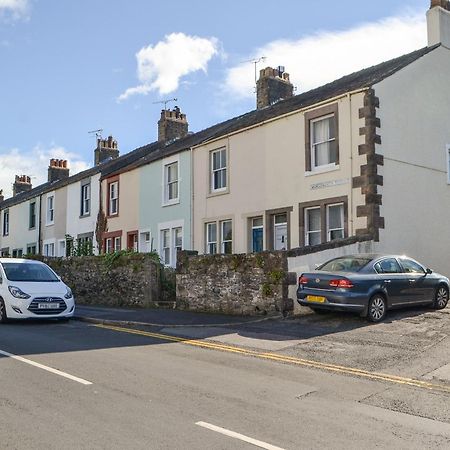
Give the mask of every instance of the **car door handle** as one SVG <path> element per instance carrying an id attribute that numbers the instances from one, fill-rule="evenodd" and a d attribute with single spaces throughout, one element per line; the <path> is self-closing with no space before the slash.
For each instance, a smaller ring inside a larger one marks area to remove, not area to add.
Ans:
<path id="1" fill-rule="evenodd" d="M 384 283 L 391 283 L 391 280 L 384 280 Z"/>
<path id="2" fill-rule="evenodd" d="M 417 281 L 414 279 L 409 279 L 409 283 L 414 283 Z"/>

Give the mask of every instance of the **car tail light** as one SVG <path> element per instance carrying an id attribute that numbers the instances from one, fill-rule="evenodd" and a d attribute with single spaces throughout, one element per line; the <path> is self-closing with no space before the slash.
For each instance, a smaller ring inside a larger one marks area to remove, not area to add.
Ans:
<path id="1" fill-rule="evenodd" d="M 346 288 L 351 288 L 354 286 L 352 282 L 350 280 L 343 278 L 345 279 L 340 279 L 330 280 L 329 284 L 331 287 Z"/>
<path id="2" fill-rule="evenodd" d="M 300 285 L 307 284 L 309 281 L 310 280 L 306 277 L 302 275 L 302 276 L 299 277 L 299 281 L 298 279 Z"/>

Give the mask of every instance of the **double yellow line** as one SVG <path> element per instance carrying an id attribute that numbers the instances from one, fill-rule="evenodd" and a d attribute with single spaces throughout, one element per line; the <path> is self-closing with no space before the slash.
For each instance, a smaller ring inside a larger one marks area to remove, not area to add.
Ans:
<path id="1" fill-rule="evenodd" d="M 267 353 L 254 351 L 243 348 L 200 340 L 183 338 L 164 334 L 144 331 L 116 326 L 99 324 L 95 327 L 104 329 L 147 337 L 172 342 L 180 343 L 191 346 L 221 351 L 255 357 L 261 359 L 269 360 L 318 369 L 375 380 L 416 387 L 429 390 L 438 391 L 450 394 L 450 386 L 437 384 L 415 379 L 380 373 L 372 372 L 350 367 L 324 363 L 272 353 Z"/>

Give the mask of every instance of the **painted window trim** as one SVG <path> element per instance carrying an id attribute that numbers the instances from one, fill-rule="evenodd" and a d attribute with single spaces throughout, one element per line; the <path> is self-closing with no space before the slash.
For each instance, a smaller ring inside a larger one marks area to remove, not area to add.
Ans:
<path id="1" fill-rule="evenodd" d="M 29 211 L 28 218 L 28 230 L 34 230 L 36 229 L 37 217 L 37 211 L 36 209 L 37 203 L 36 199 L 33 199 L 28 202 L 28 213 Z M 31 226 L 31 205 L 34 204 L 34 224 L 35 225 Z"/>
<path id="2" fill-rule="evenodd" d="M 10 211 L 11 210 L 7 209 L 3 211 L 2 230 L 2 236 L 6 237 L 9 236 L 10 226 Z M 6 219 L 7 216 L 7 221 Z"/>
<path id="3" fill-rule="evenodd" d="M 306 112 L 304 116 L 305 118 L 305 174 L 320 172 L 320 169 L 324 168 L 324 171 L 332 170 L 339 167 L 340 156 L 339 145 L 339 118 L 338 103 L 334 103 L 312 110 Z M 312 167 L 312 129 L 311 124 L 314 122 L 327 117 L 334 116 L 335 120 L 335 131 L 336 153 L 336 161 L 333 166 L 329 165 L 325 166 Z"/>
<path id="4" fill-rule="evenodd" d="M 345 236 L 345 206 L 343 202 L 338 202 L 336 203 L 328 204 L 325 206 L 326 210 L 326 224 L 327 242 L 331 242 L 331 232 L 333 231 L 342 230 L 344 236 L 343 237 Z M 340 228 L 330 229 L 330 223 L 329 225 L 330 220 L 329 209 L 334 206 L 342 206 L 341 214 L 341 218 L 342 228 Z"/>
<path id="5" fill-rule="evenodd" d="M 81 195 L 80 194 L 81 200 L 80 198 L 81 203 L 80 208 L 80 218 L 85 218 L 90 216 L 91 215 L 92 203 L 92 188 L 90 180 L 89 181 L 83 182 L 82 182 L 80 187 Z M 88 197 L 89 205 L 89 209 L 86 213 L 84 210 L 84 203 L 85 199 L 84 198 L 84 189 L 87 185 L 89 188 L 89 199 Z"/>
<path id="6" fill-rule="evenodd" d="M 185 223 L 184 219 L 176 220 L 158 223 L 157 230 L 158 234 L 157 249 L 158 254 L 162 257 L 162 243 L 161 234 L 163 230 L 169 230 L 170 259 L 170 263 L 165 266 L 173 267 L 175 262 L 174 257 L 174 251 L 173 247 L 174 239 L 174 229 L 178 228 L 182 228 L 182 249 L 185 249 Z"/>
<path id="7" fill-rule="evenodd" d="M 299 243 L 301 248 L 307 246 L 305 236 L 306 231 L 305 210 L 315 207 L 321 207 L 321 244 L 328 242 L 327 237 L 328 233 L 327 226 L 327 205 L 343 204 L 344 222 L 344 238 L 347 238 L 349 233 L 348 200 L 348 196 L 337 197 L 327 198 L 315 201 L 305 202 L 299 204 Z"/>
<path id="8" fill-rule="evenodd" d="M 305 226 L 304 237 L 305 246 L 310 246 L 310 240 L 309 236 L 311 233 L 315 233 L 319 232 L 321 237 L 321 242 L 322 240 L 322 230 L 323 226 L 322 221 L 322 214 L 321 214 L 320 215 L 320 226 L 319 230 L 312 230 L 307 229 L 307 227 L 308 219 L 307 221 L 308 212 L 312 210 L 317 210 L 321 213 L 321 208 L 320 204 L 319 206 L 313 206 L 304 208 L 304 222 Z"/>
<path id="9" fill-rule="evenodd" d="M 107 180 L 106 200 L 107 214 L 107 218 L 114 218 L 119 216 L 120 210 L 120 178 L 119 176 L 115 176 L 108 179 Z M 111 213 L 110 209 L 111 205 L 110 198 L 110 186 L 115 183 L 117 183 L 117 212 L 112 214 Z"/>
<path id="10" fill-rule="evenodd" d="M 178 154 L 171 157 L 165 158 L 162 162 L 162 202 L 161 206 L 163 207 L 175 205 L 180 203 L 180 190 L 181 186 L 180 165 L 180 159 Z M 168 188 L 167 181 L 168 177 L 167 176 L 168 172 L 167 167 L 177 162 L 177 168 L 178 176 L 177 180 L 178 188 L 178 197 L 170 200 L 168 198 Z"/>
<path id="11" fill-rule="evenodd" d="M 55 221 L 55 207 L 56 201 L 55 196 L 55 192 L 53 191 L 54 192 L 47 193 L 45 202 L 46 212 L 46 221 L 45 226 L 50 226 L 54 225 Z M 49 219 L 49 199 L 52 198 L 53 200 L 52 205 L 53 217 L 51 221 Z"/>
<path id="12" fill-rule="evenodd" d="M 227 146 L 223 146 L 209 151 L 208 156 L 209 159 L 208 164 L 208 172 L 209 187 L 208 191 L 210 196 L 221 195 L 229 193 L 229 170 L 230 166 L 229 155 L 229 151 Z M 226 159 L 226 163 L 225 167 L 219 170 L 225 170 L 226 174 L 225 179 L 226 184 L 225 187 L 214 189 L 214 179 L 213 158 L 213 154 L 221 151 L 225 151 Z"/>

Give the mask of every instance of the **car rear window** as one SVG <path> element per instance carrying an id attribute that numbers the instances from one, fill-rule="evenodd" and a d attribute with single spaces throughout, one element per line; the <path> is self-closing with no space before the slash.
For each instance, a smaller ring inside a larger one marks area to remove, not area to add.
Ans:
<path id="1" fill-rule="evenodd" d="M 341 257 L 329 261 L 324 264 L 317 269 L 323 271 L 338 272 L 358 272 L 372 260 L 368 258 L 356 257 Z"/>
<path id="2" fill-rule="evenodd" d="M 58 277 L 52 272 L 50 268 L 45 265 L 36 263 L 2 263 L 3 267 L 5 271 L 6 277 L 9 281 L 26 282 L 55 282 L 59 281 Z"/>

